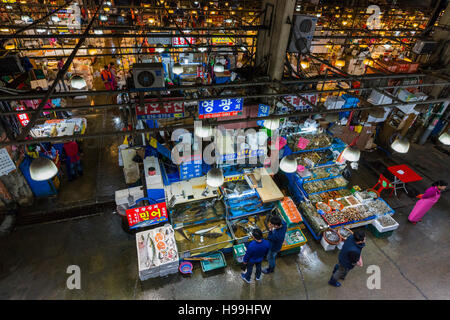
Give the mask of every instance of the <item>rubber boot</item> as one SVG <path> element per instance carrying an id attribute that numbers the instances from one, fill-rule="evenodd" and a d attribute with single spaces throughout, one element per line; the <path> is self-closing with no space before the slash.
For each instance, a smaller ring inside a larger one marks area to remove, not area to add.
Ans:
<path id="1" fill-rule="evenodd" d="M 341 285 L 341 283 L 340 283 L 333 278 L 333 276 L 332 276 L 329 281 L 328 284 L 329 284 L 335 287 L 340 287 Z"/>

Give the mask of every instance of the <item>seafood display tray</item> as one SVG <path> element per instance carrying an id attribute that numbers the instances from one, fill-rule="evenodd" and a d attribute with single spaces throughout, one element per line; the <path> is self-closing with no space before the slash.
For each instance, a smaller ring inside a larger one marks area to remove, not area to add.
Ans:
<path id="1" fill-rule="evenodd" d="M 299 247 L 306 243 L 308 241 L 300 228 L 301 227 L 296 227 L 294 228 L 288 229 L 286 233 L 285 240 L 281 249 L 281 251 L 289 250 L 293 248 Z M 296 233 L 298 232 L 300 233 L 301 241 L 297 241 L 289 244 L 287 240 L 286 240 L 292 233 Z"/>
<path id="2" fill-rule="evenodd" d="M 311 195 L 322 194 L 320 193 L 335 191 L 341 190 L 346 188 L 346 186 L 344 186 L 342 187 L 336 188 L 325 190 L 319 192 L 311 193 L 310 194 L 306 193 L 307 192 L 303 190 L 308 197 Z"/>
<path id="3" fill-rule="evenodd" d="M 328 180 L 336 178 L 343 175 L 339 174 L 337 175 L 331 176 L 323 178 L 316 179 L 312 180 L 306 180 L 303 178 L 299 176 L 299 177 L 302 182 L 303 183 L 307 183 L 321 181 Z"/>

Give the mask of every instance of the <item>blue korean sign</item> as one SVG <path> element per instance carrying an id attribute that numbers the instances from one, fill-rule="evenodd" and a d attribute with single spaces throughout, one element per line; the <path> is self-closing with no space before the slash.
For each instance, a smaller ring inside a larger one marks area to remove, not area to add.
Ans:
<path id="1" fill-rule="evenodd" d="M 230 154 L 222 155 L 222 161 L 225 162 L 240 159 L 252 157 L 262 156 L 266 153 L 264 149 L 250 150 L 252 149 L 245 149 L 236 153 Z"/>
<path id="2" fill-rule="evenodd" d="M 213 100 L 199 101 L 199 119 L 208 118 L 214 118 L 221 117 L 238 115 L 243 109 L 243 98 L 236 99 L 227 99 Z"/>
<path id="3" fill-rule="evenodd" d="M 264 117 L 269 115 L 270 110 L 270 106 L 265 105 L 263 104 L 259 104 L 258 115 L 258 117 Z M 263 126 L 264 122 L 264 120 L 258 120 L 256 125 Z"/>

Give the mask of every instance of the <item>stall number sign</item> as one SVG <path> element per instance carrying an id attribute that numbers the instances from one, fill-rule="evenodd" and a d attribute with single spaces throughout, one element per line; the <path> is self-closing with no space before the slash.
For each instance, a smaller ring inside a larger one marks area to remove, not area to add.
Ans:
<path id="1" fill-rule="evenodd" d="M 172 39 L 172 45 L 175 46 L 181 47 L 182 46 L 187 46 L 190 44 L 195 44 L 195 38 L 189 37 L 175 37 L 173 38 Z"/>
<path id="2" fill-rule="evenodd" d="M 288 95 L 290 96 L 285 96 L 284 99 L 294 106 L 295 110 L 303 110 L 310 109 L 313 107 L 312 106 L 308 104 L 303 100 L 299 97 L 295 95 Z M 315 94 L 302 94 L 301 96 L 313 104 L 316 104 L 317 99 L 317 95 Z"/>
<path id="3" fill-rule="evenodd" d="M 160 103 L 155 102 L 151 103 L 145 103 L 144 106 L 136 106 L 136 110 L 137 118 L 145 120 L 153 119 L 168 118 L 179 118 L 184 117 L 184 102 L 170 102 Z"/>
<path id="4" fill-rule="evenodd" d="M 148 206 L 137 208 L 130 209 L 126 210 L 127 217 L 130 228 L 135 228 L 152 225 L 158 223 L 167 221 L 168 217 L 166 203 L 162 201 L 162 203 L 153 204 Z"/>
<path id="5" fill-rule="evenodd" d="M 27 125 L 29 122 L 29 118 L 28 114 L 24 113 L 22 114 L 17 114 L 18 119 L 20 123 L 23 127 L 27 126 Z M 23 106 L 18 106 L 16 109 L 16 111 L 20 111 L 25 110 L 27 109 Z"/>
<path id="6" fill-rule="evenodd" d="M 270 106 L 262 104 L 259 104 L 258 115 L 258 117 L 264 117 L 269 115 L 270 110 Z M 263 126 L 264 124 L 264 120 L 258 120 L 257 123 L 258 126 Z"/>
<path id="7" fill-rule="evenodd" d="M 241 113 L 243 109 L 243 98 L 237 99 L 231 99 L 209 100 L 199 102 L 199 119 L 208 118 L 213 118 L 229 116 L 233 116 L 237 115 Z"/>

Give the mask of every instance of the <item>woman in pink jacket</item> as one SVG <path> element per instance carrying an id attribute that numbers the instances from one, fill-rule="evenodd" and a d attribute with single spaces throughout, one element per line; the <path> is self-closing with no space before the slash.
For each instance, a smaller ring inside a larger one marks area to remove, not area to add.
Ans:
<path id="1" fill-rule="evenodd" d="M 448 185 L 448 183 L 442 180 L 437 180 L 439 181 L 434 182 L 431 187 L 427 189 L 425 193 L 421 197 L 419 201 L 418 201 L 408 217 L 408 221 L 414 224 L 422 221 L 421 219 L 432 207 L 438 200 L 440 198 L 441 192 L 445 190 Z"/>

